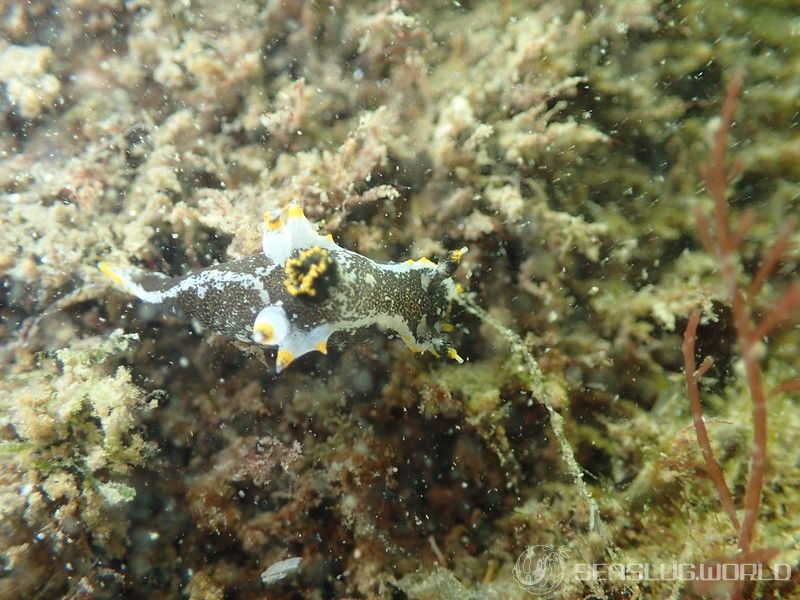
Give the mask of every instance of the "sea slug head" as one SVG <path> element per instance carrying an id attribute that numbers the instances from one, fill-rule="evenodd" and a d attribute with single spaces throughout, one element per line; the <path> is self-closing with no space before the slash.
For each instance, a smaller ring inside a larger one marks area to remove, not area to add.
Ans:
<path id="1" fill-rule="evenodd" d="M 458 295 L 463 293 L 463 287 L 451 279 L 463 255 L 467 252 L 467 248 L 463 247 L 450 253 L 431 270 L 429 277 L 423 277 L 424 296 L 421 300 L 424 310 L 413 333 L 413 339 L 405 339 L 408 346 L 414 351 L 428 351 L 437 356 L 444 356 L 461 363 L 463 361 L 454 348 L 449 334 L 455 330 L 449 319 L 453 303 Z"/>

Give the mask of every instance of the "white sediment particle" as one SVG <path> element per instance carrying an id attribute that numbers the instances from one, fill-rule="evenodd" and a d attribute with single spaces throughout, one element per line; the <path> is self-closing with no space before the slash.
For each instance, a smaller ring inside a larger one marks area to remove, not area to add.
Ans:
<path id="1" fill-rule="evenodd" d="M 302 562 L 302 557 L 292 557 L 273 564 L 266 569 L 261 575 L 261 579 L 264 585 L 271 585 L 297 572 L 301 566 Z"/>

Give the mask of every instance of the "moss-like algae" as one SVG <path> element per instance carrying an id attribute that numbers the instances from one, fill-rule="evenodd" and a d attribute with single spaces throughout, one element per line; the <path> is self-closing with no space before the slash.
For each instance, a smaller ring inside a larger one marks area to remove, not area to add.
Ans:
<path id="1" fill-rule="evenodd" d="M 177 2 L 0 4 L 0 55 L 32 59 L 0 73 L 0 108 L 7 126 L 0 135 L 3 246 L 0 250 L 2 373 L 0 408 L 0 596 L 198 598 L 527 598 L 511 574 L 518 555 L 536 543 L 565 546 L 573 560 L 698 563 L 733 554 L 736 537 L 716 499 L 693 434 L 681 370 L 680 334 L 693 307 L 703 309 L 697 355 L 715 358 L 702 389 L 711 441 L 741 510 L 751 439 L 749 398 L 739 377 L 731 317 L 714 263 L 697 242 L 693 210 L 710 206 L 698 183 L 726 80 L 738 69 L 745 83 L 732 138 L 745 169 L 730 188 L 733 218 L 749 207 L 760 214 L 743 247 L 743 268 L 754 270 L 783 219 L 800 208 L 797 134 L 800 81 L 796 7 L 789 1 L 460 2 Z M 193 336 L 182 323 L 161 319 L 100 284 L 97 260 L 124 260 L 173 275 L 258 249 L 262 212 L 302 200 L 307 214 L 343 245 L 384 261 L 438 255 L 448 248 L 470 246 L 459 272 L 475 305 L 453 319 L 465 365 L 444 364 L 379 337 L 347 350 L 304 358 L 277 379 L 270 360 L 220 338 Z M 779 550 L 775 560 L 797 564 L 799 419 L 796 393 L 770 400 L 768 469 L 755 546 Z M 768 388 L 800 372 L 800 337 L 792 324 L 767 339 L 762 363 Z M 695 598 L 701 594 L 682 582 L 607 582 L 601 591 L 608 597 Z M 755 309 L 761 314 L 798 271 L 797 249 L 788 254 Z M 298 571 L 264 589 L 259 573 L 291 555 L 303 558 Z M 792 583 L 745 589 L 748 596 L 794 597 Z M 601 590 L 566 581 L 553 597 L 578 599 Z M 113 332 L 120 325 L 138 334 L 138 342 Z"/>
<path id="2" fill-rule="evenodd" d="M 140 415 L 152 409 L 142 390 L 132 384 L 130 372 L 124 367 L 109 371 L 102 365 L 109 357 L 127 350 L 137 338 L 117 330 L 104 340 L 84 340 L 75 347 L 33 357 L 34 365 L 22 363 L 6 371 L 0 386 L 0 425 L 5 437 L 0 446 L 5 476 L 0 494 L 4 496 L 2 539 L 3 559 L 17 576 L 0 578 L 0 590 L 4 597 L 28 597 L 38 591 L 53 595 L 70 587 L 69 580 L 78 577 L 86 591 L 102 589 L 104 566 L 124 555 L 130 522 L 128 505 L 135 499 L 134 470 L 154 457 L 154 446 L 143 438 L 138 429 Z M 58 566 L 43 576 L 29 564 L 40 560 L 49 555 L 48 563 Z M 86 554 L 87 543 L 93 548 L 91 555 Z"/>

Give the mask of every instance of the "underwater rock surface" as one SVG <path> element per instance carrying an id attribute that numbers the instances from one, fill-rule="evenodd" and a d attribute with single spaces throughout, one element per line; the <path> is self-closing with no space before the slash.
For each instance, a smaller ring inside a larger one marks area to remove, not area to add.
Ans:
<path id="1" fill-rule="evenodd" d="M 552 599 L 615 598 L 796 597 L 800 554 L 800 399 L 793 383 L 800 372 L 800 317 L 791 292 L 800 271 L 799 235 L 786 218 L 800 213 L 800 44 L 796 3 L 623 0 L 619 2 L 216 1 L 0 2 L 0 227 L 0 598 L 292 599 L 297 598 L 530 598 L 547 564 Z M 452 278 L 462 304 L 437 330 L 457 347 L 463 364 L 409 351 L 399 336 L 366 330 L 349 345 L 295 355 L 291 368 L 275 374 L 276 349 L 203 332 L 117 290 L 95 267 L 101 261 L 176 278 L 251 256 L 262 249 L 262 214 L 279 212 L 298 205 L 322 237 L 381 264 L 447 256 L 447 249 L 469 248 Z M 698 168 L 710 162 L 726 87 L 738 71 L 743 83 L 724 158 L 741 169 L 726 184 L 730 226 L 740 235 L 733 278 L 758 293 L 745 297 L 754 323 L 784 306 L 779 325 L 753 342 L 750 362 L 743 360 L 735 307 L 697 216 L 716 208 Z M 756 364 L 768 393 L 765 478 L 752 543 L 742 557 L 739 536 L 718 496 L 693 429 L 681 345 L 694 311 L 700 311 L 695 351 L 707 434 L 740 518 L 744 517 L 752 460 L 754 418 L 747 365 Z M 585 581 L 570 575 L 575 564 L 715 564 L 724 560 L 764 566 L 789 565 L 789 579 L 704 587 L 683 579 Z"/>

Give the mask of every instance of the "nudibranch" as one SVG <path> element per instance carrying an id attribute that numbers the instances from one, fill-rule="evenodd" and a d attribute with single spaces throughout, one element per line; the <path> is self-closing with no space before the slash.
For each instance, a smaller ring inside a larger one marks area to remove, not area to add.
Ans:
<path id="1" fill-rule="evenodd" d="M 264 214 L 263 252 L 237 260 L 210 267 L 183 277 L 169 277 L 131 267 L 122 268 L 103 262 L 97 267 L 120 288 L 145 302 L 159 304 L 166 310 L 186 317 L 203 327 L 248 342 L 277 347 L 276 369 L 279 373 L 298 357 L 313 351 L 327 353 L 328 341 L 343 342 L 357 337 L 360 331 L 373 327 L 397 333 L 413 351 L 426 351 L 462 362 L 447 334 L 454 328 L 447 320 L 452 302 L 461 289 L 451 278 L 466 248 L 450 252 L 438 265 L 425 258 L 398 263 L 379 263 L 336 244 L 330 235 L 322 236 L 306 218 L 300 206 L 290 205 L 278 213 Z"/>

